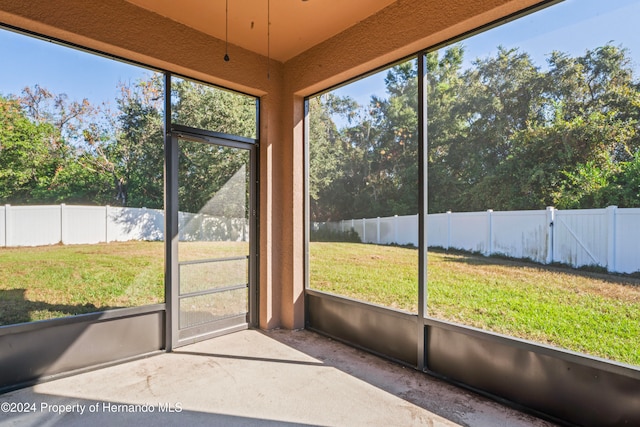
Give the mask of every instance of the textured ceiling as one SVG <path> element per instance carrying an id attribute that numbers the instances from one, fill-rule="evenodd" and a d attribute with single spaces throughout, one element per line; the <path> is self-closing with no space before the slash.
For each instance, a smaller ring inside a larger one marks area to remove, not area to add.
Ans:
<path id="1" fill-rule="evenodd" d="M 272 58 L 284 62 L 354 25 L 398 0 L 228 0 L 228 33 L 229 55 L 233 57 L 233 47 L 237 46 Z M 225 40 L 225 20 L 226 0 L 126 0 L 131 3 L 219 39 Z M 267 21 L 270 17 L 270 44 L 267 35 Z"/>

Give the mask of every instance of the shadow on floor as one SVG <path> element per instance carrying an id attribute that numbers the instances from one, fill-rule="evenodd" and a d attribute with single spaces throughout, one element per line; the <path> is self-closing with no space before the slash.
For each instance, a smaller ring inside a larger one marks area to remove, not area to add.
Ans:
<path id="1" fill-rule="evenodd" d="M 176 349 L 176 351 L 49 382 L 3 395 L 1 403 L 36 403 L 37 412 L 0 414 L 0 425 L 92 426 L 97 427 L 124 423 L 141 426 L 175 425 L 287 426 L 298 425 L 349 426 L 400 426 L 547 427 L 554 425 L 433 378 L 421 372 L 393 363 L 309 331 L 262 331 L 248 330 L 227 335 Z M 40 410 L 41 403 L 49 405 L 86 405 L 84 414 L 74 412 L 59 414 Z M 116 411 L 102 410 L 104 404 L 125 405 Z M 145 412 L 137 405 L 151 405 L 154 409 Z M 181 412 L 161 412 L 167 405 Z M 98 405 L 98 410 L 88 413 L 89 405 Z"/>

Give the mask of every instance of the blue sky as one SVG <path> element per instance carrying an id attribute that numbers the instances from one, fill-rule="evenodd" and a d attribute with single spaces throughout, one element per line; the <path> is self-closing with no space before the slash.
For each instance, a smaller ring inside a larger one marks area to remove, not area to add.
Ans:
<path id="1" fill-rule="evenodd" d="M 529 53 L 538 65 L 544 66 L 548 54 L 554 50 L 566 52 L 573 56 L 582 55 L 585 51 L 611 42 L 615 45 L 621 44 L 630 49 L 631 53 L 640 59 L 640 35 L 638 37 L 637 20 L 640 15 L 640 0 L 568 0 L 499 27 L 475 36 L 463 42 L 468 52 L 467 59 L 489 56 L 495 54 L 497 46 L 501 45 L 507 48 L 518 48 Z"/>
<path id="2" fill-rule="evenodd" d="M 498 45 L 508 48 L 517 47 L 529 53 L 538 65 L 544 66 L 546 55 L 555 49 L 574 55 L 581 55 L 587 50 L 610 42 L 627 47 L 636 59 L 635 68 L 640 76 L 640 39 L 637 21 L 640 16 L 640 0 L 567 0 L 541 11 L 485 32 L 463 41 L 466 51 L 467 65 L 474 59 L 494 55 Z M 32 86 L 37 83 L 55 93 L 66 93 L 73 101 L 88 98 L 94 105 L 106 102 L 115 108 L 115 98 L 118 93 L 118 84 L 132 82 L 150 72 L 145 69 L 94 55 L 90 55 L 46 41 L 24 36 L 0 29 L 0 56 L 5 64 L 0 67 L 0 95 L 17 94 L 26 86 Z M 361 104 L 367 104 L 372 95 L 385 96 L 383 72 L 336 90 L 339 95 L 350 95 Z"/>
<path id="3" fill-rule="evenodd" d="M 25 36 L 4 30 L 0 30 L 0 57 L 5 59 L 4 64 L 0 69 L 0 95 L 19 94 L 25 86 L 33 86 L 37 84 L 56 94 L 66 93 L 70 99 L 79 101 L 86 97 L 92 103 L 97 105 L 106 102 L 115 108 L 115 99 L 119 92 L 119 83 L 133 82 L 151 72 L 146 69 L 96 55 L 92 55 L 47 41 Z"/>

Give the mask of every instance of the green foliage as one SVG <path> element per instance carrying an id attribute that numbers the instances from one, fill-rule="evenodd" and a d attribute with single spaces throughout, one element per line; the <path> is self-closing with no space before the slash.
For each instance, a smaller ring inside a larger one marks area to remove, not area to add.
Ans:
<path id="1" fill-rule="evenodd" d="M 255 138 L 257 129 L 256 116 L 256 108 L 254 98 L 225 90 L 186 80 L 174 78 L 172 82 L 172 123 L 181 125 L 251 138 Z"/>
<path id="2" fill-rule="evenodd" d="M 245 218 L 248 214 L 248 205 L 249 155 L 248 151 L 213 145 L 180 141 L 179 160 L 179 210 L 187 212 L 199 212 L 206 208 L 208 214 L 226 218 Z M 202 129 L 254 138 L 257 130 L 255 100 L 252 98 L 186 80 L 176 79 L 172 84 L 172 97 L 175 101 L 172 106 L 172 119 L 174 123 Z M 215 194 L 215 203 L 210 202 Z"/>
<path id="3" fill-rule="evenodd" d="M 115 175 L 115 193 L 119 205 L 126 206 L 162 209 L 164 205 L 164 148 L 163 81 L 160 75 L 155 74 L 148 78 L 120 88 L 120 95 L 117 101 L 119 107 L 117 142 L 108 149 L 106 156 L 112 165 Z"/>
<path id="4" fill-rule="evenodd" d="M 575 57 L 559 52 L 552 52 L 544 69 L 533 63 L 529 55 L 516 49 L 499 48 L 495 56 L 475 60 L 470 67 L 463 69 L 464 47 L 457 45 L 427 55 L 428 212 L 539 209 L 551 206 L 562 208 L 596 208 L 612 205 L 623 207 L 640 207 L 638 158 L 640 151 L 640 83 L 634 75 L 628 50 L 607 44 Z M 415 62 L 411 61 L 389 69 L 386 81 L 388 98 L 383 99 L 373 96 L 367 108 L 352 105 L 347 126 L 337 129 L 332 119 L 337 113 L 346 116 L 347 111 L 331 109 L 338 103 L 348 101 L 325 95 L 312 101 L 310 181 L 313 185 L 311 219 L 317 221 L 409 214 L 418 212 L 417 93 Z M 314 124 L 314 117 L 321 118 L 321 126 Z"/>
<path id="5" fill-rule="evenodd" d="M 32 192 L 46 184 L 41 178 L 42 175 L 51 175 L 56 171 L 59 161 L 55 156 L 55 132 L 51 124 L 32 122 L 23 111 L 18 101 L 13 99 L 0 98 L 0 199 L 2 203 L 13 203 L 23 200 L 30 200 Z"/>
<path id="6" fill-rule="evenodd" d="M 0 98 L 0 203 L 26 204 L 43 203 L 78 202 L 91 204 L 109 202 L 110 179 L 98 166 L 90 142 L 103 137 L 97 110 L 90 106 L 86 100 L 79 102 L 69 102 L 63 94 L 55 96 L 45 89 L 36 86 L 24 90 L 21 97 Z"/>
<path id="7" fill-rule="evenodd" d="M 248 214 L 248 196 L 247 192 L 249 175 L 249 151 L 187 141 L 180 141 L 179 175 L 178 179 L 180 184 L 178 194 L 179 210 L 183 212 L 201 213 L 206 208 L 206 213 L 221 218 L 246 218 Z"/>
<path id="8" fill-rule="evenodd" d="M 575 173 L 567 173 L 567 183 L 558 196 L 557 207 L 567 209 L 579 206 L 600 206 L 613 205 L 624 208 L 637 207 L 640 199 L 640 153 L 637 153 L 633 160 L 615 164 L 611 163 L 601 168 L 590 161 L 577 167 Z"/>
<path id="9" fill-rule="evenodd" d="M 344 232 L 342 231 L 333 230 L 326 228 L 321 227 L 317 229 L 311 230 L 309 240 L 315 242 L 340 242 L 361 243 L 361 239 L 357 232 L 353 229 Z"/>
<path id="10" fill-rule="evenodd" d="M 386 99 L 372 98 L 368 108 L 361 107 L 350 98 L 340 98 L 332 94 L 324 95 L 310 101 L 310 181 L 311 219 L 324 221 L 367 216 L 382 216 L 413 213 L 418 210 L 417 123 L 417 68 L 415 60 L 398 65 L 389 70 L 385 79 L 390 96 Z M 338 129 L 331 118 L 335 115 L 341 115 L 347 119 L 347 125 L 342 129 Z"/>
<path id="11" fill-rule="evenodd" d="M 164 203 L 164 145 L 163 80 L 161 74 L 152 74 L 145 78 L 121 87 L 115 115 L 105 108 L 90 105 L 87 100 L 69 101 L 64 94 L 55 95 L 42 87 L 25 88 L 21 96 L 0 97 L 0 204 L 45 204 L 54 203 L 105 204 L 163 209 Z M 172 110 L 176 122 L 190 126 L 250 137 L 256 135 L 256 107 L 252 98 L 184 80 L 177 80 L 172 98 L 176 101 Z M 202 144 L 182 154 L 181 164 L 185 186 L 208 199 L 247 162 L 222 151 L 213 158 L 207 154 L 211 147 Z M 202 200 L 190 194 L 184 207 L 194 210 Z"/>

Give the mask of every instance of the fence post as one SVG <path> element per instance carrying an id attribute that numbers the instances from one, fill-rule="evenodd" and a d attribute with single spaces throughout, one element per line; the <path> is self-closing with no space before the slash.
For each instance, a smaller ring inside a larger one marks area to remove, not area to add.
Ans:
<path id="1" fill-rule="evenodd" d="M 450 210 L 446 211 L 447 217 L 447 235 L 445 247 L 445 251 L 449 249 L 451 244 L 451 228 L 452 216 L 452 212 L 453 211 Z"/>
<path id="2" fill-rule="evenodd" d="M 485 251 L 484 255 L 487 256 L 491 255 L 493 252 L 492 241 L 493 229 L 493 225 L 492 216 L 493 210 L 488 208 L 487 213 L 487 227 Z"/>
<path id="3" fill-rule="evenodd" d="M 2 224 L 0 224 L 0 246 L 5 247 L 6 247 L 6 208 L 7 207 L 4 206 L 0 207 L 0 218 L 2 218 Z"/>
<path id="4" fill-rule="evenodd" d="M 398 244 L 398 215 L 394 215 L 394 243 Z"/>
<path id="5" fill-rule="evenodd" d="M 60 206 L 60 237 L 59 242 L 63 244 L 65 244 L 64 238 L 65 236 L 64 229 L 65 219 L 64 214 L 65 216 L 65 206 L 66 206 L 63 202 Z"/>
<path id="6" fill-rule="evenodd" d="M 363 239 L 363 243 L 367 243 L 366 232 L 366 218 L 363 218 L 362 220 L 363 236 L 362 241 Z"/>
<path id="7" fill-rule="evenodd" d="M 376 229 L 377 237 L 377 244 L 380 244 L 380 217 L 377 217 L 376 219 L 376 223 L 377 231 Z"/>
<path id="8" fill-rule="evenodd" d="M 12 226 L 10 218 L 10 213 L 11 205 L 9 204 L 5 204 L 5 219 L 4 223 L 5 241 L 5 247 L 11 247 L 10 243 L 9 232 L 12 228 Z"/>
<path id="9" fill-rule="evenodd" d="M 555 218 L 555 207 L 546 207 L 547 223 L 548 224 L 547 231 L 547 240 L 546 238 L 547 248 L 545 264 L 550 264 L 554 262 L 554 250 L 555 230 L 556 228 L 554 224 Z"/>
<path id="10" fill-rule="evenodd" d="M 616 216 L 618 207 L 614 205 L 606 207 L 607 221 L 607 272 L 616 272 L 616 255 L 617 257 L 616 248 Z"/>
<path id="11" fill-rule="evenodd" d="M 110 206 L 109 205 L 105 205 L 105 243 L 109 243 L 109 208 Z"/>

